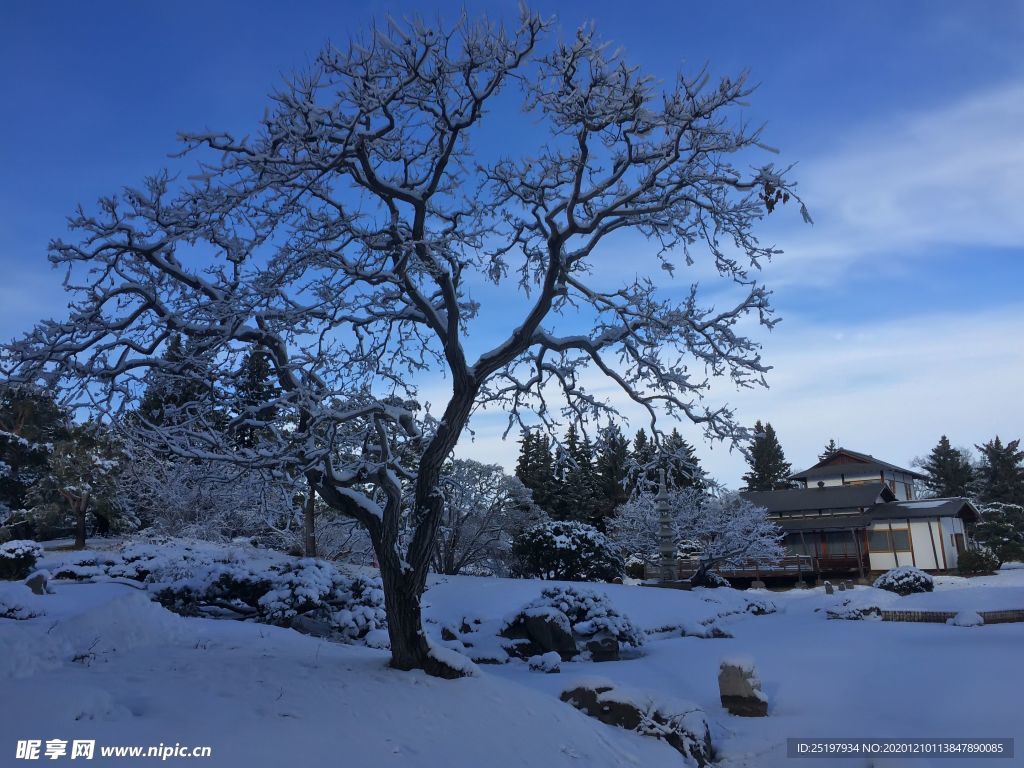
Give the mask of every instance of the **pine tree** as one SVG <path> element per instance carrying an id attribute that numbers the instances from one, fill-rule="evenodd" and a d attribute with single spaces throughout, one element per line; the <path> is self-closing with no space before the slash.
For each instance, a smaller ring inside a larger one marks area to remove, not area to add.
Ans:
<path id="1" fill-rule="evenodd" d="M 981 461 L 977 471 L 978 493 L 981 503 L 997 502 L 1012 504 L 1024 504 L 1024 451 L 1019 450 L 1020 443 L 1019 439 L 1003 444 L 997 435 L 994 439 L 976 447 L 981 453 Z"/>
<path id="2" fill-rule="evenodd" d="M 666 484 L 669 489 L 684 489 L 691 488 L 701 492 L 707 490 L 707 477 L 699 462 L 694 446 L 684 439 L 675 427 L 665 440 L 659 465 L 666 470 Z"/>
<path id="3" fill-rule="evenodd" d="M 581 438 L 574 424 L 570 426 L 566 433 L 564 444 L 558 463 L 556 474 L 558 481 L 551 501 L 552 505 L 551 513 L 554 518 L 562 520 L 577 520 L 593 524 L 595 517 L 596 496 L 593 446 L 587 437 Z"/>
<path id="4" fill-rule="evenodd" d="M 613 514 L 616 509 L 628 499 L 629 495 L 625 484 L 629 468 L 630 459 L 629 442 L 623 435 L 617 424 L 610 423 L 600 431 L 595 465 L 598 493 L 596 508 L 597 515 L 602 521 Z"/>
<path id="5" fill-rule="evenodd" d="M 69 414 L 57 404 L 50 393 L 32 387 L 0 385 L 0 522 L 12 511 L 25 509 L 29 503 L 27 497 L 32 486 L 48 473 L 53 444 L 68 437 L 71 422 Z"/>
<path id="6" fill-rule="evenodd" d="M 258 350 L 254 350 L 245 356 L 239 373 L 237 386 L 241 405 L 243 409 L 238 415 L 239 422 L 232 431 L 237 445 L 244 448 L 254 448 L 268 432 L 268 427 L 250 422 L 269 422 L 274 419 L 277 409 L 270 403 L 277 394 L 277 388 L 271 379 L 272 370 L 266 354 Z"/>
<path id="7" fill-rule="evenodd" d="M 839 447 L 833 437 L 825 446 L 822 452 L 818 457 L 818 461 L 825 461 L 838 453 Z"/>
<path id="8" fill-rule="evenodd" d="M 953 447 L 946 435 L 942 435 L 938 443 L 919 465 L 926 477 L 923 482 L 930 493 L 937 497 L 964 497 L 971 494 L 974 478 L 974 470 L 969 460 L 960 450 Z"/>
<path id="9" fill-rule="evenodd" d="M 554 468 L 549 437 L 533 430 L 523 431 L 520 446 L 520 454 L 516 466 L 515 475 L 532 493 L 534 503 L 548 514 L 552 514 L 552 499 L 554 487 Z"/>
<path id="10" fill-rule="evenodd" d="M 636 434 L 633 441 L 630 462 L 630 481 L 629 492 L 632 497 L 638 486 L 649 484 L 657 472 L 644 471 L 643 468 L 651 466 L 655 456 L 655 447 L 644 430 L 640 429 Z"/>
<path id="11" fill-rule="evenodd" d="M 534 431 L 525 430 L 521 433 L 520 440 L 520 448 L 514 475 L 528 488 L 533 490 L 534 466 L 533 462 L 534 456 L 534 445 L 538 435 Z"/>
<path id="12" fill-rule="evenodd" d="M 771 424 L 757 421 L 754 428 L 754 434 L 751 440 L 747 462 L 751 470 L 742 477 L 747 491 L 769 491 L 788 484 L 788 477 L 791 472 L 791 466 L 786 459 L 781 445 Z"/>
<path id="13" fill-rule="evenodd" d="M 191 403 L 208 397 L 209 393 L 198 383 L 195 374 L 196 366 L 203 356 L 194 342 L 183 343 L 180 335 L 174 333 L 168 341 L 159 366 L 150 370 L 146 377 L 147 386 L 140 400 L 137 414 L 148 423 L 157 426 L 165 424 L 183 422 L 187 416 L 180 410 Z M 219 415 L 215 413 L 211 401 L 208 416 L 213 421 L 218 420 Z"/>

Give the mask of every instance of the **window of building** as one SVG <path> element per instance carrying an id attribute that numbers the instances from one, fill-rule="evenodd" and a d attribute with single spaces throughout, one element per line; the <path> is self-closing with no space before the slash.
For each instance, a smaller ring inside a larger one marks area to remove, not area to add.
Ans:
<path id="1" fill-rule="evenodd" d="M 909 529 L 903 528 L 890 530 L 886 529 L 873 530 L 869 531 L 869 548 L 871 552 L 880 553 L 896 551 L 901 552 L 911 552 Z"/>
<path id="2" fill-rule="evenodd" d="M 826 535 L 827 557 L 852 557 L 856 555 L 856 551 L 851 532 L 847 531 L 841 532 L 831 532 Z"/>

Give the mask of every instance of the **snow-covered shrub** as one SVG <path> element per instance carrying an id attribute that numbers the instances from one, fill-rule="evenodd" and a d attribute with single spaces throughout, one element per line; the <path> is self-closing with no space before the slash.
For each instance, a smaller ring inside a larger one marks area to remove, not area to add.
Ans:
<path id="1" fill-rule="evenodd" d="M 969 575 L 986 574 L 994 573 L 1000 566 L 999 558 L 990 549 L 982 547 L 961 552 L 958 561 L 958 569 L 961 574 Z"/>
<path id="2" fill-rule="evenodd" d="M 11 580 L 21 580 L 27 577 L 34 568 L 36 563 L 43 556 L 43 549 L 36 542 L 29 540 L 12 540 L 0 545 L 0 579 Z"/>
<path id="3" fill-rule="evenodd" d="M 557 580 L 596 581 L 610 581 L 623 575 L 624 563 L 611 542 L 593 526 L 574 521 L 550 521 L 527 528 L 515 541 L 513 547 L 516 574 L 523 577 Z"/>
<path id="4" fill-rule="evenodd" d="M 700 582 L 694 582 L 694 586 L 699 586 L 707 588 L 725 588 L 732 587 L 728 579 L 713 571 L 706 571 L 701 575 Z"/>
<path id="5" fill-rule="evenodd" d="M 975 612 L 971 611 L 962 611 L 952 618 L 947 620 L 947 624 L 962 627 L 975 627 L 984 625 L 984 620 L 982 616 Z"/>
<path id="6" fill-rule="evenodd" d="M 0 587 L 0 619 L 26 620 L 43 615 L 41 611 L 30 608 L 28 602 L 33 596 L 27 586 L 11 584 Z"/>
<path id="7" fill-rule="evenodd" d="M 233 618 L 291 627 L 300 616 L 323 629 L 325 635 L 348 642 L 362 641 L 368 633 L 387 628 L 381 582 L 361 575 L 350 576 L 330 563 L 311 559 L 298 560 L 273 551 L 254 549 L 243 544 L 225 545 L 161 537 L 154 541 L 129 543 L 117 557 L 89 553 L 73 559 L 58 568 L 58 577 L 75 579 L 102 576 L 131 579 L 145 584 L 156 600 L 170 610 L 180 614 Z"/>
<path id="8" fill-rule="evenodd" d="M 633 554 L 625 559 L 625 572 L 626 576 L 636 579 L 644 579 L 646 576 L 646 564 L 644 558 L 638 554 Z"/>
<path id="9" fill-rule="evenodd" d="M 531 657 L 527 660 L 528 664 L 530 670 L 542 672 L 550 674 L 560 672 L 561 656 L 556 652 L 552 651 L 544 654 Z"/>
<path id="10" fill-rule="evenodd" d="M 881 620 L 881 608 L 873 605 L 853 607 L 850 606 L 850 601 L 846 601 L 837 608 L 829 609 L 826 612 L 828 619 L 847 620 Z"/>
<path id="11" fill-rule="evenodd" d="M 544 639 L 529 630 L 537 619 L 543 619 L 553 632 L 564 637 L 569 646 L 562 658 L 569 658 L 587 649 L 588 643 L 607 641 L 616 646 L 640 647 L 644 642 L 644 633 L 625 616 L 618 613 L 605 595 L 591 590 L 568 587 L 551 587 L 544 590 L 540 596 L 503 621 L 500 633 L 513 641 L 506 648 L 515 655 L 532 656 L 535 651 L 548 652 L 563 649 L 544 646 Z"/>
<path id="12" fill-rule="evenodd" d="M 934 588 L 934 583 L 932 577 L 920 569 L 910 566 L 900 566 L 884 573 L 874 582 L 873 586 L 903 596 L 915 593 L 932 592 Z"/>
<path id="13" fill-rule="evenodd" d="M 591 590 L 571 587 L 550 587 L 543 590 L 540 597 L 528 604 L 525 608 L 538 607 L 552 607 L 564 614 L 568 619 L 574 635 L 585 637 L 600 635 L 612 636 L 622 644 L 637 647 L 643 644 L 644 640 L 643 632 L 632 624 L 630 620 L 616 611 L 605 594 Z"/>
<path id="14" fill-rule="evenodd" d="M 98 559 L 95 552 L 85 551 L 76 554 L 56 566 L 51 572 L 51 577 L 57 579 L 79 581 L 91 580 L 105 575 L 105 571 L 98 566 Z"/>

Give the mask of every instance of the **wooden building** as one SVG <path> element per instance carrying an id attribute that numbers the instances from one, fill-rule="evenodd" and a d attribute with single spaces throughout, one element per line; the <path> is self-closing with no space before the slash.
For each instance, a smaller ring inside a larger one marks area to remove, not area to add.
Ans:
<path id="1" fill-rule="evenodd" d="M 862 577 L 901 565 L 911 565 L 934 573 L 956 569 L 959 554 L 969 546 L 966 524 L 977 520 L 978 512 L 967 498 L 918 499 L 913 483 L 921 475 L 860 453 L 841 448 L 838 453 L 806 470 L 792 474 L 791 479 L 801 487 L 772 491 L 742 493 L 752 502 L 765 507 L 785 533 L 785 544 L 789 555 L 806 557 L 809 568 L 819 575 L 849 575 Z"/>

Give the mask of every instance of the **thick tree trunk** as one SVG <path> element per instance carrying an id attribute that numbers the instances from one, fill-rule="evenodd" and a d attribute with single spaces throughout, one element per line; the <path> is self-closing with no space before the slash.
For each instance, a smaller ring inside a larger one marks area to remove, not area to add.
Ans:
<path id="1" fill-rule="evenodd" d="M 424 589 L 415 574 L 409 570 L 403 571 L 390 557 L 386 566 L 382 560 L 381 574 L 384 588 L 389 637 L 391 645 L 391 666 L 401 670 L 421 669 L 433 676 L 452 679 L 463 676 L 462 672 L 431 656 L 428 642 L 423 630 L 420 598 Z"/>
<path id="2" fill-rule="evenodd" d="M 78 503 L 74 507 L 76 522 L 75 542 L 74 547 L 77 549 L 84 549 L 86 545 L 86 525 L 87 509 L 85 504 Z"/>
<path id="3" fill-rule="evenodd" d="M 317 558 L 317 550 L 315 530 L 315 503 L 316 497 L 314 488 L 311 484 L 305 498 L 303 510 L 303 546 L 304 556 L 310 558 Z"/>

